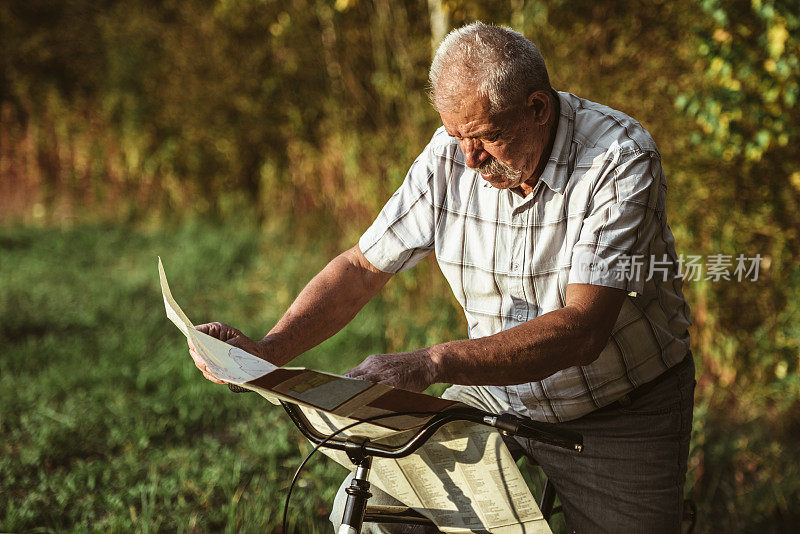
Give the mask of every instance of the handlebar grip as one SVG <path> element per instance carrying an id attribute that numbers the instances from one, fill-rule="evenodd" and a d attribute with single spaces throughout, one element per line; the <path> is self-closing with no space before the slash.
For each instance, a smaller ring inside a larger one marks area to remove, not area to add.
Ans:
<path id="1" fill-rule="evenodd" d="M 488 419 L 494 419 L 493 421 L 484 419 L 490 425 L 510 434 L 548 444 L 581 452 L 583 448 L 583 437 L 579 433 L 558 427 L 549 423 L 544 423 L 522 418 L 506 413 Z"/>
<path id="2" fill-rule="evenodd" d="M 253 391 L 251 390 L 243 387 L 230 383 L 227 384 L 227 385 L 230 391 L 234 392 L 235 393 L 249 393 Z"/>
<path id="3" fill-rule="evenodd" d="M 581 453 L 583 447 L 583 437 L 578 433 L 569 430 L 556 428 L 547 424 L 534 421 L 525 421 L 523 420 L 518 431 L 518 435 L 530 439 L 536 439 L 542 442 L 565 448 L 569 448 Z"/>

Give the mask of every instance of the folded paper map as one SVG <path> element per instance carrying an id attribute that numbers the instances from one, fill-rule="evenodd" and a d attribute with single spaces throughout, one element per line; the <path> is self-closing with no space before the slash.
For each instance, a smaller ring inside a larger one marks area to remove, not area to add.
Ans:
<path id="1" fill-rule="evenodd" d="M 375 458 L 369 481 L 431 519 L 444 532 L 551 533 L 499 433 L 494 429 L 474 423 L 456 422 L 444 426 L 415 454 L 398 460 Z M 159 257 L 158 269 L 167 316 L 190 341 L 213 375 L 222 380 L 257 392 L 273 403 L 283 400 L 298 405 L 318 431 L 329 434 L 348 424 L 380 415 L 388 416 L 377 421 L 363 423 L 347 431 L 344 435 L 358 435 L 381 441 L 402 442 L 431 416 L 389 415 L 407 411 L 436 412 L 460 405 L 456 402 L 382 385 L 303 368 L 278 367 L 265 360 L 196 330 L 173 298 Z M 352 464 L 344 453 L 322 448 L 323 452 L 348 469 L 353 469 Z"/>

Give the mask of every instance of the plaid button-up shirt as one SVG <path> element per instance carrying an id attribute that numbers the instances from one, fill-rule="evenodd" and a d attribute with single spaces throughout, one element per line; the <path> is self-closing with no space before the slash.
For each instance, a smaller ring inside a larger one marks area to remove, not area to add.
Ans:
<path id="1" fill-rule="evenodd" d="M 582 283 L 625 289 L 628 293 L 609 340 L 597 360 L 589 365 L 566 368 L 543 380 L 510 386 L 491 386 L 489 390 L 522 414 L 537 420 L 554 422 L 577 418 L 612 402 L 681 361 L 689 350 L 689 310 L 682 293 L 674 242 L 665 214 L 666 181 L 657 147 L 646 129 L 627 115 L 567 93 L 558 93 L 560 104 L 559 123 L 550 158 L 532 193 L 524 197 L 516 191 L 495 189 L 467 166 L 457 141 L 440 128 L 412 166 L 402 184 L 358 243 L 366 258 L 378 269 L 394 273 L 409 269 L 432 251 L 466 315 L 471 339 L 493 334 L 565 306 L 567 284 Z"/>

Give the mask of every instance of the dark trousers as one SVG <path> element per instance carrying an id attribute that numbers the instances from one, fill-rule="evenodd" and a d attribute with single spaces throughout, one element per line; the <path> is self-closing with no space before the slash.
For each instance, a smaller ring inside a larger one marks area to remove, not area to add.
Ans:
<path id="1" fill-rule="evenodd" d="M 613 404 L 573 421 L 560 424 L 584 435 L 584 453 L 575 455 L 563 449 L 527 440 L 517 440 L 525 455 L 540 465 L 554 485 L 562 503 L 568 532 L 587 533 L 679 533 L 683 508 L 683 493 L 692 424 L 693 394 L 695 385 L 693 360 L 690 356 L 659 379 Z"/>

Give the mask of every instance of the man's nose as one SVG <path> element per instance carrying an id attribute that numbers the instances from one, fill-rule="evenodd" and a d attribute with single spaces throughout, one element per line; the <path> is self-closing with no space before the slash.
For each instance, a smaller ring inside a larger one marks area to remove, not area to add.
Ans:
<path id="1" fill-rule="evenodd" d="M 465 156 L 465 162 L 468 167 L 473 168 L 477 167 L 487 159 L 489 155 L 483 148 L 482 144 L 479 140 L 468 138 L 460 139 L 460 147 Z"/>

